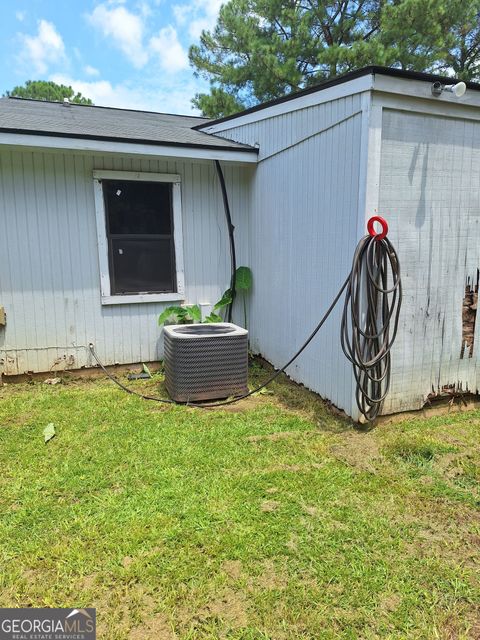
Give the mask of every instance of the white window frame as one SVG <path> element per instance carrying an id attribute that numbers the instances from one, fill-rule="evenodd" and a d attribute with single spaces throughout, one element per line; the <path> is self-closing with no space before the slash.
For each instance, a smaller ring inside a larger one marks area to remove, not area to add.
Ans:
<path id="1" fill-rule="evenodd" d="M 168 174 L 139 172 L 94 170 L 93 174 L 96 218 L 101 286 L 101 301 L 103 305 L 123 304 L 176 301 L 184 300 L 185 294 L 183 248 L 181 190 L 181 177 L 177 174 Z M 172 202 L 174 231 L 174 241 L 177 291 L 173 292 L 157 293 L 144 293 L 120 295 L 112 295 L 109 265 L 108 242 L 106 228 L 106 214 L 102 183 L 103 179 L 172 183 Z"/>

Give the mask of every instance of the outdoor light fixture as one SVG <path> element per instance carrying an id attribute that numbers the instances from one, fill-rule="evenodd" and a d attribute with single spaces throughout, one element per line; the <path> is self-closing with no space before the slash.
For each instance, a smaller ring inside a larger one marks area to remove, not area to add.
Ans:
<path id="1" fill-rule="evenodd" d="M 438 81 L 432 85 L 432 94 L 435 96 L 440 96 L 444 91 L 455 94 L 453 95 L 458 98 L 462 97 L 465 93 L 467 88 L 465 82 L 461 82 L 451 85 L 445 85 Z"/>

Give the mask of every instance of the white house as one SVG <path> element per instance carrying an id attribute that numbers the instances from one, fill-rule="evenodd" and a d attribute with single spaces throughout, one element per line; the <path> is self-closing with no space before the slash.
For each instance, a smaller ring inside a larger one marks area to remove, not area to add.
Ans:
<path id="1" fill-rule="evenodd" d="M 221 192 L 214 160 L 222 162 L 235 231 L 238 263 L 252 267 L 255 285 L 249 300 L 249 328 L 252 348 L 278 367 L 284 364 L 311 331 L 347 275 L 356 243 L 365 232 L 366 219 L 377 212 L 386 217 L 401 261 L 404 296 L 399 333 L 392 355 L 392 388 L 382 410 L 386 413 L 422 407 L 428 396 L 453 388 L 478 392 L 476 302 L 480 263 L 480 85 L 470 84 L 461 98 L 446 90 L 432 94 L 432 83 L 452 84 L 454 80 L 391 69 L 369 67 L 215 122 L 191 117 L 15 99 L 0 99 L 0 304 L 6 312 L 6 323 L 0 327 L 0 364 L 5 374 L 92 366 L 87 347 L 91 341 L 105 364 L 151 361 L 162 357 L 162 339 L 156 316 L 171 302 L 211 306 L 230 282 L 228 240 Z M 339 346 L 341 308 L 337 309 L 314 341 L 287 373 L 358 419 L 353 373 Z"/>

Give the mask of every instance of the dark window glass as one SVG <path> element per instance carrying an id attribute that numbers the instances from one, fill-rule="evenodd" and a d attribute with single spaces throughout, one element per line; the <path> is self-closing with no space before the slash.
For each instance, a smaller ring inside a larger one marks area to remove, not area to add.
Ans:
<path id="1" fill-rule="evenodd" d="M 111 244 L 114 288 L 114 293 L 118 294 L 150 291 L 174 291 L 174 286 L 172 271 L 172 259 L 171 242 L 167 239 L 116 239 L 112 240 Z"/>
<path id="2" fill-rule="evenodd" d="M 111 290 L 112 294 L 171 292 L 176 290 L 172 200 L 172 187 L 171 183 L 134 181 L 104 180 L 103 185 L 106 213 L 106 221 L 109 250 Z"/>
<path id="3" fill-rule="evenodd" d="M 125 181 L 103 181 L 106 206 L 108 213 L 108 229 L 111 234 L 171 234 L 172 230 L 171 217 L 171 184 L 159 182 Z"/>

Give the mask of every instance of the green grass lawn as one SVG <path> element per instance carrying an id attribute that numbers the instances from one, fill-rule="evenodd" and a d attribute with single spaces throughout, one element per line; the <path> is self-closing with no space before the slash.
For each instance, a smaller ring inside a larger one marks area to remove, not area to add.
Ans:
<path id="1" fill-rule="evenodd" d="M 228 410 L 207 411 L 161 405 L 124 394 L 108 380 L 67 381 L 55 386 L 38 383 L 3 386 L 0 391 L 0 606 L 97 607 L 98 638 L 167 639 L 221 638 L 251 640 L 394 638 L 435 639 L 480 638 L 478 566 L 480 542 L 478 438 L 480 411 L 458 412 L 432 418 L 411 417 L 364 432 L 355 431 L 349 423 L 331 414 L 317 397 L 286 381 L 275 383 L 271 394 L 259 395 Z M 137 389 L 164 394 L 158 375 L 152 381 L 129 383 Z M 57 437 L 44 445 L 42 431 L 50 421 L 56 425 Z M 254 377 L 266 376 L 257 366 Z"/>

